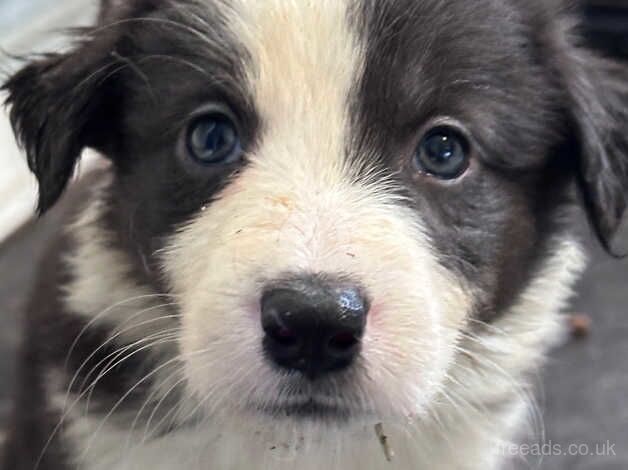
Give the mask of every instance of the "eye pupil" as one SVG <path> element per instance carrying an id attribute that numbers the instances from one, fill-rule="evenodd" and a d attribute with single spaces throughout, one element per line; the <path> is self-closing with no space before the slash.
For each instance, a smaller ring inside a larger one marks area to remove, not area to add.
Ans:
<path id="1" fill-rule="evenodd" d="M 448 135 L 438 134 L 431 137 L 427 142 L 426 148 L 430 157 L 436 161 L 444 162 L 453 157 L 456 152 L 456 144 Z"/>
<path id="2" fill-rule="evenodd" d="M 467 139 L 459 132 L 455 129 L 446 126 L 442 126 L 432 130 L 424 137 L 417 151 L 416 160 L 416 166 L 423 172 L 442 179 L 454 179 L 462 175 L 468 167 L 469 161 L 469 145 Z"/>
<path id="3" fill-rule="evenodd" d="M 237 160 L 241 155 L 241 147 L 238 132 L 235 125 L 229 117 L 220 115 L 200 117 L 191 127 L 188 138 L 189 154 L 197 161 L 204 164 L 218 164 L 231 163 Z"/>

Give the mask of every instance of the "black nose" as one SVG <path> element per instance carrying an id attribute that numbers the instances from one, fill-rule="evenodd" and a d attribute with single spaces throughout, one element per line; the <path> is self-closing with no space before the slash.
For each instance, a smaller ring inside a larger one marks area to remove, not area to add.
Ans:
<path id="1" fill-rule="evenodd" d="M 262 300 L 262 326 L 265 332 L 264 347 L 267 356 L 280 367 L 303 372 L 309 379 L 314 379 L 326 373 L 348 367 L 360 351 L 360 342 L 364 332 L 368 308 L 368 301 L 360 288 L 354 285 L 312 278 L 283 282 L 265 291 Z"/>

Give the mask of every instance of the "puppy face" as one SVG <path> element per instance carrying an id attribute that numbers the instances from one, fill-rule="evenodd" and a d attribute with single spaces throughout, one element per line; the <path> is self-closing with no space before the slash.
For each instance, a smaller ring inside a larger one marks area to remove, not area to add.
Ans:
<path id="1" fill-rule="evenodd" d="M 602 95 L 591 89 L 596 77 L 581 58 L 558 19 L 563 12 L 525 1 L 479 2 L 384 1 L 164 1 L 104 5 L 101 27 L 90 32 L 75 52 L 30 65 L 9 82 L 14 122 L 26 145 L 31 165 L 42 181 L 41 208 L 47 209 L 59 195 L 82 147 L 96 147 L 114 162 L 114 179 L 105 196 L 101 227 L 115 234 L 114 249 L 124 251 L 144 282 L 176 296 L 181 319 L 179 344 L 188 392 L 207 411 L 315 418 L 405 417 L 423 414 L 438 394 L 456 361 L 460 341 L 475 325 L 507 314 L 564 232 L 561 214 L 571 182 L 579 178 L 591 218 L 604 241 L 610 240 L 625 204 L 626 158 L 614 144 L 622 117 L 610 104 L 624 92 L 611 79 L 611 65 L 598 73 L 611 85 Z M 280 291 L 283 304 L 266 305 Z M 359 315 L 358 327 L 346 318 Z M 64 126 L 50 118 L 58 113 Z"/>
<path id="2" fill-rule="evenodd" d="M 406 185 L 399 178 L 408 176 L 414 136 L 409 135 L 403 150 L 386 155 L 373 148 L 359 148 L 365 132 L 351 107 L 362 101 L 358 88 L 367 52 L 349 21 L 347 5 L 332 1 L 318 4 L 275 2 L 233 5 L 226 19 L 228 29 L 249 57 L 243 66 L 243 81 L 259 124 L 246 155 L 246 163 L 205 209 L 169 241 L 165 266 L 175 291 L 180 296 L 184 313 L 182 349 L 189 355 L 186 374 L 194 391 L 217 408 L 233 405 L 265 410 L 304 406 L 355 413 L 416 413 L 439 387 L 452 357 L 456 336 L 473 304 L 464 279 L 439 264 L 425 224 L 412 205 L 412 198 L 403 192 Z M 262 349 L 266 332 L 260 326 L 262 295 L 269 285 L 286 277 L 314 276 L 360 284 L 370 304 L 360 355 L 350 369 L 308 382 L 300 371 L 278 371 Z M 224 388 L 245 392 L 224 398 Z M 430 293 L 432 289 L 443 290 L 437 298 Z"/>

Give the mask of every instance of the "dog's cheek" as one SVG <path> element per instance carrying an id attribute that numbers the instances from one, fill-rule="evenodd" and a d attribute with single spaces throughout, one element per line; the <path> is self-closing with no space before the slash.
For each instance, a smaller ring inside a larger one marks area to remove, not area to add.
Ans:
<path id="1" fill-rule="evenodd" d="M 259 305 L 264 284 L 291 273 L 321 273 L 350 277 L 365 286 L 372 303 L 360 366 L 364 371 L 360 386 L 377 402 L 384 404 L 396 401 L 408 409 L 435 392 L 452 358 L 456 336 L 471 308 L 471 301 L 463 282 L 440 265 L 417 215 L 375 185 L 346 183 L 349 179 L 338 178 L 334 183 L 310 178 L 297 184 L 284 172 L 253 163 L 204 211 L 172 240 L 164 265 L 176 294 L 180 298 L 183 314 L 182 348 L 187 358 L 188 376 L 196 392 L 206 394 L 217 387 L 255 388 L 260 393 L 271 392 L 265 378 L 275 376 L 263 358 Z"/>

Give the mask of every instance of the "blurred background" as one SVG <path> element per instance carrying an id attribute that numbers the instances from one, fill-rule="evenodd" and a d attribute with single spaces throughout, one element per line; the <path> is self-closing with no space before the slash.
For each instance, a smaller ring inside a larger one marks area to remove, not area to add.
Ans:
<path id="1" fill-rule="evenodd" d="M 591 237 L 583 220 L 581 226 L 582 237 L 590 248 L 592 263 L 578 288 L 572 311 L 588 313 L 593 322 L 590 334 L 584 338 L 572 340 L 553 354 L 548 368 L 540 379 L 539 399 L 545 423 L 544 442 L 559 444 L 565 449 L 571 445 L 587 445 L 594 454 L 598 444 L 611 444 L 606 455 L 554 455 L 541 458 L 532 457 L 520 467 L 554 470 L 628 470 L 628 261 L 615 261 L 602 253 Z M 28 294 L 38 258 L 49 235 L 58 228 L 58 211 L 53 211 L 41 220 L 33 221 L 32 216 L 35 205 L 36 186 L 15 143 L 5 113 L 0 111 L 0 447 L 3 439 L 13 381 L 15 352 L 20 336 L 20 310 Z M 68 45 L 59 30 L 69 27 L 89 24 L 96 15 L 97 0 L 0 0 L 0 77 L 4 77 L 19 64 L 12 56 L 63 48 Z M 584 30 L 589 45 L 621 60 L 628 60 L 628 0 L 586 0 L 582 10 L 586 19 Z M 620 244 L 628 247 L 628 234 L 623 233 L 624 241 Z"/>

